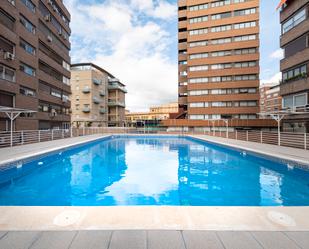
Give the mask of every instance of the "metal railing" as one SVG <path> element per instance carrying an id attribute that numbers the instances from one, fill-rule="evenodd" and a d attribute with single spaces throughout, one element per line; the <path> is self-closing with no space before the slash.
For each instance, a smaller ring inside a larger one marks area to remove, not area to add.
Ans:
<path id="1" fill-rule="evenodd" d="M 267 144 L 278 145 L 302 149 L 309 150 L 309 133 L 281 132 L 279 138 L 277 132 L 267 131 L 260 131 L 254 130 L 226 132 L 227 131 L 208 131 L 184 130 L 172 131 L 165 128 L 144 128 L 114 127 L 87 127 L 85 128 L 75 128 L 59 130 L 36 130 L 14 131 L 12 134 L 12 146 L 16 146 L 21 145 L 55 140 L 72 137 L 77 137 L 98 134 L 165 134 L 188 135 L 206 135 L 252 142 Z M 11 131 L 0 132 L 0 147 L 11 147 Z"/>

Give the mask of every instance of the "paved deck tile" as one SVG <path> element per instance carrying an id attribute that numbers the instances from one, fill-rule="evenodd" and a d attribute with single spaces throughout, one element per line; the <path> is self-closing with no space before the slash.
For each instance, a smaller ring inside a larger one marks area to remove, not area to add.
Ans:
<path id="1" fill-rule="evenodd" d="M 84 248 L 91 249 L 108 249 L 112 233 L 111 231 L 79 231 L 77 235 L 75 237 L 69 249 L 86 249 Z"/>
<path id="2" fill-rule="evenodd" d="M 3 249 L 27 249 L 40 237 L 41 233 L 39 232 L 8 232 L 5 236 L 0 239 L 0 248 Z"/>
<path id="3" fill-rule="evenodd" d="M 146 249 L 147 247 L 147 242 L 146 231 L 114 231 L 111 238 L 109 249 Z"/>
<path id="4" fill-rule="evenodd" d="M 284 233 L 280 232 L 253 232 L 251 233 L 260 244 L 266 249 L 298 249 L 301 248 L 297 246 L 294 241 L 293 241 L 287 237 Z"/>
<path id="5" fill-rule="evenodd" d="M 43 232 L 39 238 L 35 241 L 29 249 L 68 249 L 70 246 L 77 232 L 69 231 L 57 232 L 54 231 L 50 232 Z"/>
<path id="6" fill-rule="evenodd" d="M 285 234 L 299 246 L 303 249 L 309 249 L 309 232 L 285 232 Z"/>
<path id="7" fill-rule="evenodd" d="M 249 232 L 235 232 L 231 231 L 233 232 L 219 232 L 217 233 L 219 237 L 224 245 L 226 249 L 249 249 L 247 248 L 254 249 L 263 249 L 263 248 L 255 239 Z"/>
<path id="8" fill-rule="evenodd" d="M 148 231 L 147 237 L 148 239 L 148 249 L 185 249 L 185 245 L 183 239 L 182 233 L 179 231 Z"/>
<path id="9" fill-rule="evenodd" d="M 222 243 L 215 232 L 209 231 L 183 231 L 183 235 L 185 243 L 187 249 L 224 249 Z"/>

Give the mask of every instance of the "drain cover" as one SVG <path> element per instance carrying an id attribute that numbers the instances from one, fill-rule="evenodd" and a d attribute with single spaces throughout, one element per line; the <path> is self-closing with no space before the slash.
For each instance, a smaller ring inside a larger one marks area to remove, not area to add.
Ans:
<path id="1" fill-rule="evenodd" d="M 288 227 L 296 226 L 296 224 L 295 220 L 291 217 L 283 213 L 274 211 L 270 211 L 269 213 L 268 211 L 268 217 L 271 221 L 275 223 L 283 226 Z"/>
<path id="2" fill-rule="evenodd" d="M 76 223 L 79 219 L 81 215 L 80 216 L 80 212 L 76 211 L 72 210 L 74 211 L 65 211 L 61 213 L 57 216 L 54 219 L 54 223 L 55 225 L 63 227 L 72 225 Z"/>

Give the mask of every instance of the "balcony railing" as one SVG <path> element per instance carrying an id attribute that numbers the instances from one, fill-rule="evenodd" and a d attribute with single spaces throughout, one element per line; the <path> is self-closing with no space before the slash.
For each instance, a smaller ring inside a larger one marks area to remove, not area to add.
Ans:
<path id="1" fill-rule="evenodd" d="M 90 87 L 86 87 L 88 86 L 84 87 L 82 91 L 84 92 L 82 93 L 90 93 L 91 90 Z"/>
<path id="2" fill-rule="evenodd" d="M 302 79 L 304 79 L 308 78 L 308 73 L 302 73 L 302 74 L 292 77 L 291 78 L 280 81 L 280 84 L 283 84 L 295 81 Z"/>
<path id="3" fill-rule="evenodd" d="M 101 97 L 102 95 L 102 97 L 106 95 L 105 91 L 101 90 L 99 93 Z"/>
<path id="4" fill-rule="evenodd" d="M 100 104 L 101 102 L 101 100 L 96 97 L 93 97 L 93 102 L 96 104 Z"/>
<path id="5" fill-rule="evenodd" d="M 107 112 L 105 108 L 101 108 L 100 110 L 100 114 L 105 114 Z"/>
<path id="6" fill-rule="evenodd" d="M 127 91 L 125 87 L 119 84 L 115 83 L 111 83 L 108 85 L 108 89 L 111 90 L 119 90 L 125 93 L 127 93 Z"/>
<path id="7" fill-rule="evenodd" d="M 108 101 L 108 105 L 111 106 L 116 106 L 125 107 L 125 103 L 124 102 L 116 101 Z"/>
<path id="8" fill-rule="evenodd" d="M 90 107 L 83 107 L 83 112 L 85 113 L 89 113 L 91 111 Z"/>
<path id="9" fill-rule="evenodd" d="M 100 85 L 102 82 L 102 80 L 97 79 L 93 79 L 93 83 L 96 85 Z"/>

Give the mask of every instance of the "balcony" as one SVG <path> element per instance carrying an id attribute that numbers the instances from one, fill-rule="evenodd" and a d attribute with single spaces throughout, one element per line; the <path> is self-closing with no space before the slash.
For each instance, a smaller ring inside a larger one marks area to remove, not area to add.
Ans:
<path id="1" fill-rule="evenodd" d="M 102 84 L 102 80 L 97 79 L 93 79 L 93 83 L 96 85 L 101 85 Z"/>
<path id="2" fill-rule="evenodd" d="M 100 114 L 105 114 L 106 113 L 106 109 L 105 108 L 101 108 L 100 110 Z"/>
<path id="3" fill-rule="evenodd" d="M 93 103 L 98 104 L 102 103 L 101 102 L 101 100 L 99 98 L 95 97 L 93 97 Z"/>
<path id="4" fill-rule="evenodd" d="M 83 107 L 83 112 L 85 113 L 89 113 L 91 111 L 90 107 Z"/>
<path id="5" fill-rule="evenodd" d="M 113 106 L 116 107 L 117 106 L 125 108 L 125 103 L 124 102 L 116 101 L 108 101 L 108 106 L 113 107 Z"/>
<path id="6" fill-rule="evenodd" d="M 127 93 L 127 91 L 124 86 L 123 86 L 118 83 L 109 83 L 108 88 L 110 90 L 119 90 L 125 93 Z"/>
<path id="7" fill-rule="evenodd" d="M 82 92 L 86 94 L 89 93 L 90 93 L 91 90 L 90 87 L 87 86 L 83 88 Z"/>
<path id="8" fill-rule="evenodd" d="M 105 91 L 101 90 L 102 91 L 99 91 L 100 96 L 102 96 L 102 97 L 106 95 Z"/>

